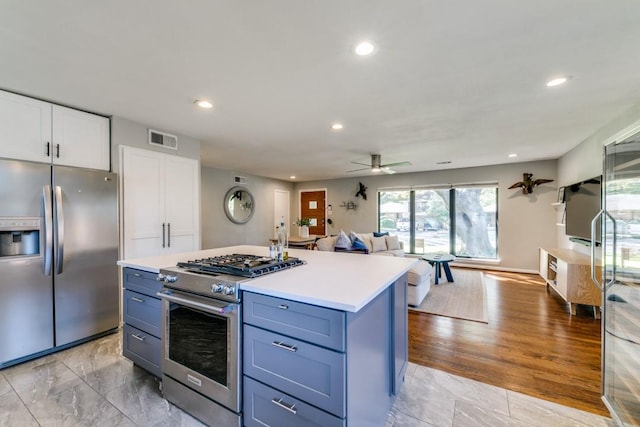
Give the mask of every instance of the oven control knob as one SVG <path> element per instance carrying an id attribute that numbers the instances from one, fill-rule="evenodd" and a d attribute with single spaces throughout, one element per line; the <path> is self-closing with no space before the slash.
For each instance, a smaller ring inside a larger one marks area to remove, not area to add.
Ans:
<path id="1" fill-rule="evenodd" d="M 172 283 L 177 282 L 178 278 L 177 276 L 165 275 L 164 278 L 164 282 L 168 283 Z"/>
<path id="2" fill-rule="evenodd" d="M 227 295 L 233 295 L 235 292 L 235 287 L 231 286 L 228 286 L 224 287 L 224 293 Z"/>
<path id="3" fill-rule="evenodd" d="M 211 291 L 215 293 L 220 293 L 223 291 L 224 287 L 223 285 L 218 284 L 216 285 L 212 285 L 211 287 Z"/>
<path id="4" fill-rule="evenodd" d="M 161 274 L 158 274 L 156 280 L 159 281 L 164 281 L 165 279 L 165 275 Z"/>

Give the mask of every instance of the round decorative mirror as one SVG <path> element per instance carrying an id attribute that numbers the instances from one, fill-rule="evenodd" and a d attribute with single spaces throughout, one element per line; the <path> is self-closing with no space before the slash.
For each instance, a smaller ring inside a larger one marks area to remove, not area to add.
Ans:
<path id="1" fill-rule="evenodd" d="M 252 194 L 244 187 L 237 186 L 231 188 L 226 194 L 224 200 L 224 209 L 226 214 L 230 221 L 237 224 L 243 224 L 248 222 L 253 215 L 255 206 Z"/>

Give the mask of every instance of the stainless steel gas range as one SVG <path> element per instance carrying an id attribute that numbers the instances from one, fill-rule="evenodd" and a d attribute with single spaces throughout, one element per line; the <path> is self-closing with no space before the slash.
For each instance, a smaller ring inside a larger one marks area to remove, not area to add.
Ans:
<path id="1" fill-rule="evenodd" d="M 281 262 L 255 255 L 233 254 L 178 263 L 176 267 L 161 269 L 157 279 L 164 282 L 164 287 L 158 295 L 163 301 L 163 356 L 162 360 L 163 382 L 163 393 L 165 398 L 209 425 L 242 426 L 241 405 L 242 362 L 240 347 L 242 341 L 241 332 L 241 283 L 250 279 L 305 264 L 299 258 L 290 258 Z"/>

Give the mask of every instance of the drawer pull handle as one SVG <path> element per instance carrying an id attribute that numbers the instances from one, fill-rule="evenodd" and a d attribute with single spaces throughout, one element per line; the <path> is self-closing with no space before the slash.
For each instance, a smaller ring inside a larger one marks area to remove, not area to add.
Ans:
<path id="1" fill-rule="evenodd" d="M 132 337 L 140 341 L 145 341 L 145 337 L 143 336 L 141 336 L 137 334 L 131 334 Z"/>
<path id="2" fill-rule="evenodd" d="M 286 403 L 280 398 L 272 398 L 272 403 L 294 414 L 298 413 L 296 408 L 295 407 L 295 403 L 290 405 Z"/>
<path id="3" fill-rule="evenodd" d="M 289 306 L 288 308 L 288 305 L 286 305 L 282 304 L 278 306 L 278 308 L 284 310 L 288 310 Z"/>
<path id="4" fill-rule="evenodd" d="M 136 302 L 142 303 L 146 300 L 136 297 L 131 297 L 131 301 L 132 300 Z"/>
<path id="5" fill-rule="evenodd" d="M 297 347 L 294 345 L 285 344 L 285 343 L 277 341 L 273 341 L 275 342 L 272 342 L 272 345 L 292 352 L 296 352 L 297 351 Z"/>
<path id="6" fill-rule="evenodd" d="M 134 276 L 137 277 L 141 277 L 141 274 L 137 273 L 134 273 Z"/>

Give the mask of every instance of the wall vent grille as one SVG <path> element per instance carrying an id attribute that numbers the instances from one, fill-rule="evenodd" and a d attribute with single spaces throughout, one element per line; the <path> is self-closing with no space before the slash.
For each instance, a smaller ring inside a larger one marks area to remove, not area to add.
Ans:
<path id="1" fill-rule="evenodd" d="M 178 141 L 177 136 L 162 132 L 151 129 L 148 130 L 149 142 L 150 145 L 160 146 L 166 148 L 177 150 Z"/>

